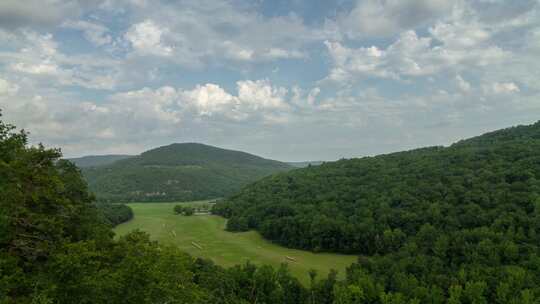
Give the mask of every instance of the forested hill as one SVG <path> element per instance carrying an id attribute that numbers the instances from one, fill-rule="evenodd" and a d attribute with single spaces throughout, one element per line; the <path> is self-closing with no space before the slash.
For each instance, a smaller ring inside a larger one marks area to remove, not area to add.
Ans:
<path id="1" fill-rule="evenodd" d="M 416 287 L 427 291 L 434 286 L 448 292 L 452 285 L 469 283 L 479 294 L 490 295 L 490 303 L 495 303 L 495 294 L 509 294 L 521 288 L 540 286 L 540 122 L 532 125 L 509 128 L 459 142 L 448 147 L 432 147 L 372 157 L 344 160 L 296 170 L 263 179 L 245 188 L 239 193 L 216 205 L 213 212 L 229 217 L 228 230 L 256 229 L 269 239 L 286 246 L 317 251 L 329 251 L 362 254 L 361 268 L 373 276 L 383 287 L 410 294 Z M 500 303 L 511 303 L 501 299 Z"/>
<path id="2" fill-rule="evenodd" d="M 131 155 L 90 155 L 92 156 L 87 156 L 76 158 L 68 158 L 68 160 L 75 164 L 78 168 L 93 167 L 107 165 L 109 165 L 119 160 L 120 160 L 132 157 Z"/>
<path id="3" fill-rule="evenodd" d="M 529 126 L 521 126 L 500 130 L 459 142 L 448 147 L 431 147 L 371 157 L 330 162 L 269 177 L 255 183 L 218 205 L 216 211 L 231 218 L 230 229 L 258 228 L 266 237 L 292 247 L 319 250 L 365 253 L 369 254 L 386 251 L 378 240 L 386 229 L 400 229 L 407 234 L 414 234 L 427 222 L 442 228 L 470 228 L 492 224 L 506 213 L 501 211 L 514 206 L 527 215 L 534 209 L 540 185 L 537 179 L 540 175 L 540 122 Z"/>
<path id="4" fill-rule="evenodd" d="M 140 155 L 117 161 L 109 165 L 96 167 L 83 168 L 83 173 L 89 185 L 90 190 L 94 192 L 99 200 L 116 202 L 194 200 L 221 197 L 231 194 L 247 184 L 270 174 L 291 169 L 292 167 L 284 163 L 266 159 L 247 153 L 222 149 L 206 145 L 194 143 L 184 143 L 165 146 L 144 152 Z"/>

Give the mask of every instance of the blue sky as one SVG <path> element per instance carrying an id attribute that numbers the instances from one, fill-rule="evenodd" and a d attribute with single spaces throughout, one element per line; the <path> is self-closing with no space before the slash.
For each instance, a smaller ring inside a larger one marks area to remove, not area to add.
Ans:
<path id="1" fill-rule="evenodd" d="M 0 1 L 0 106 L 4 119 L 30 131 L 32 142 L 61 147 L 66 156 L 115 153 L 137 154 L 147 149 L 175 142 L 199 142 L 245 151 L 280 160 L 328 160 L 377 154 L 430 145 L 447 145 L 457 140 L 499 128 L 535 122 L 540 116 L 540 1 L 536 0 L 348 0 L 334 1 L 312 0 L 275 1 L 219 0 L 116 0 L 62 1 L 56 0 Z"/>

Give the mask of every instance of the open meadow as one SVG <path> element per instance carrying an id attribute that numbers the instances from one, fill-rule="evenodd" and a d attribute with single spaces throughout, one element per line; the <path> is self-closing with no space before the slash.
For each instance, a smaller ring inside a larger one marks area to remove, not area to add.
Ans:
<path id="1" fill-rule="evenodd" d="M 321 253 L 316 254 L 306 251 L 285 248 L 267 241 L 254 231 L 235 233 L 224 231 L 226 219 L 213 215 L 180 216 L 174 214 L 173 207 L 180 203 L 133 203 L 128 205 L 134 210 L 134 219 L 115 228 L 116 235 L 121 236 L 135 229 L 139 229 L 149 233 L 154 240 L 169 244 L 173 244 L 194 256 L 212 259 L 216 263 L 223 266 L 232 266 L 250 261 L 256 264 L 270 264 L 276 267 L 283 263 L 287 263 L 291 272 L 305 284 L 309 282 L 308 270 L 315 269 L 318 273 L 318 278 L 326 277 L 330 269 L 336 269 L 340 278 L 344 278 L 345 268 L 355 261 L 357 256 Z M 208 204 L 208 200 L 199 202 L 188 202 L 180 204 L 194 206 Z"/>

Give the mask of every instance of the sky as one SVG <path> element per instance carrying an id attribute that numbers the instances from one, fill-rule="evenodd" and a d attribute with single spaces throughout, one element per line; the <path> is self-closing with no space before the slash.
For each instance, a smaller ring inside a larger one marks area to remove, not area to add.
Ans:
<path id="1" fill-rule="evenodd" d="M 327 160 L 364 156 L 435 145 L 444 145 L 489 131 L 521 124 L 530 124 L 540 119 L 540 0 L 254 0 L 1 0 L 0 5 L 0 107 L 4 120 L 30 132 L 30 142 L 61 148 L 66 157 L 96 154 L 138 154 L 148 149 L 176 142 L 197 142 L 248 152 L 282 161 Z"/>

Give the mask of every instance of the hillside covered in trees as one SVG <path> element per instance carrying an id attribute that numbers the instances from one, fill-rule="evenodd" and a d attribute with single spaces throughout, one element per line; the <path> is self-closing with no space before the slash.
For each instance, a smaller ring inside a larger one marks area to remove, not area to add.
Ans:
<path id="1" fill-rule="evenodd" d="M 215 205 L 214 212 L 229 218 L 227 229 L 234 231 L 257 229 L 264 237 L 285 246 L 316 251 L 326 251 L 361 254 L 360 262 L 351 268 L 348 283 L 371 282 L 360 289 L 363 296 L 377 289 L 391 291 L 415 303 L 441 303 L 437 298 L 446 297 L 455 299 L 452 303 L 529 303 L 540 291 L 540 122 L 532 125 L 509 128 L 459 142 L 447 147 L 432 147 L 372 157 L 344 160 L 296 170 L 268 177 L 245 188 L 239 193 Z M 364 303 L 379 303 L 372 300 Z"/>
<path id="2" fill-rule="evenodd" d="M 131 155 L 116 155 L 113 154 L 109 155 L 93 155 L 75 158 L 69 158 L 67 159 L 76 165 L 77 167 L 82 168 L 93 167 L 100 166 L 109 165 L 119 160 L 126 159 L 132 157 Z"/>
<path id="3" fill-rule="evenodd" d="M 83 174 L 88 182 L 90 190 L 95 193 L 99 201 L 119 202 L 142 201 L 183 201 L 215 198 L 230 195 L 245 185 L 270 174 L 291 169 L 287 164 L 258 157 L 247 153 L 222 149 L 206 145 L 194 143 L 184 143 L 166 146 L 147 151 L 140 155 L 117 161 L 109 165 L 83 168 Z"/>

